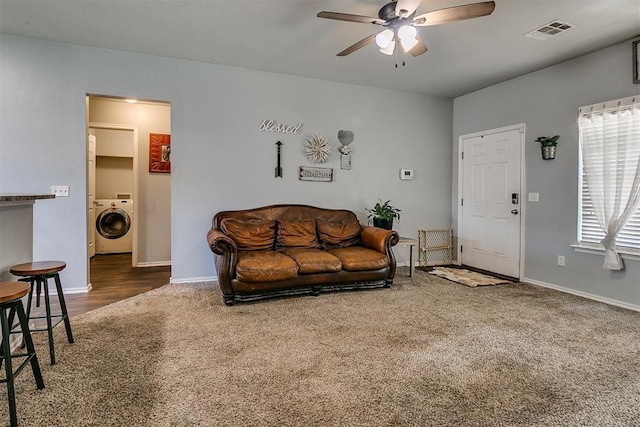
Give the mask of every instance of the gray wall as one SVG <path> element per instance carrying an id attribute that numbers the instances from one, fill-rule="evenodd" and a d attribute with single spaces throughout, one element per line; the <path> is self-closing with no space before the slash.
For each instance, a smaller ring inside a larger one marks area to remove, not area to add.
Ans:
<path id="1" fill-rule="evenodd" d="M 602 269 L 603 256 L 575 252 L 569 245 L 576 243 L 577 215 L 578 156 L 577 109 L 581 106 L 640 94 L 640 86 L 632 84 L 631 41 L 624 43 L 475 92 L 454 99 L 453 152 L 457 155 L 459 135 L 521 123 L 526 123 L 526 164 L 525 193 L 522 198 L 526 205 L 525 244 L 525 277 L 531 280 L 640 307 L 640 261 L 625 259 L 626 270 L 617 273 Z M 542 161 L 539 145 L 533 141 L 537 136 L 550 136 L 560 134 L 556 158 L 551 161 Z M 457 161 L 455 155 L 452 160 L 453 194 L 457 197 Z M 540 192 L 539 203 L 526 202 L 527 192 Z M 457 225 L 457 204 L 452 202 L 452 224 Z M 557 255 L 566 256 L 566 267 L 557 266 Z"/>
<path id="2" fill-rule="evenodd" d="M 49 192 L 51 185 L 70 185 L 71 197 L 53 200 L 34 206 L 34 259 L 62 258 L 69 264 L 62 277 L 69 291 L 86 287 L 86 108 L 85 97 L 87 93 L 161 100 L 171 102 L 172 165 L 171 186 L 171 237 L 172 281 L 185 281 L 213 277 L 215 272 L 205 237 L 214 213 L 222 209 L 249 208 L 271 203 L 301 203 L 354 210 L 366 222 L 365 208 L 373 205 L 378 198 L 389 199 L 404 212 L 396 228 L 402 235 L 415 236 L 419 228 L 448 228 L 451 216 L 451 177 L 452 100 L 180 60 L 0 35 L 0 192 Z M 334 153 L 327 166 L 335 169 L 335 183 L 298 182 L 296 174 L 299 165 L 310 165 L 303 153 L 303 137 L 316 133 L 331 138 Z M 340 128 L 354 131 L 352 171 L 339 170 L 337 133 Z M 305 123 L 301 134 L 292 136 L 257 131 L 263 118 L 292 124 Z M 283 141 L 284 179 L 274 179 L 275 141 Z M 415 169 L 415 181 L 399 181 L 399 168 Z M 400 262 L 409 257 L 399 249 Z"/>

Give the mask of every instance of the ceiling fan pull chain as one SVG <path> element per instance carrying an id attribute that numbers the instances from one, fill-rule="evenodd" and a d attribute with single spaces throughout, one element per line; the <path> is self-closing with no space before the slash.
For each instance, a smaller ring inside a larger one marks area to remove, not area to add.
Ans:
<path id="1" fill-rule="evenodd" d="M 394 52 L 396 57 L 395 63 L 395 67 L 397 70 L 400 57 L 400 51 L 397 41 L 396 43 L 395 50 Z M 397 37 L 394 33 L 394 41 Z"/>

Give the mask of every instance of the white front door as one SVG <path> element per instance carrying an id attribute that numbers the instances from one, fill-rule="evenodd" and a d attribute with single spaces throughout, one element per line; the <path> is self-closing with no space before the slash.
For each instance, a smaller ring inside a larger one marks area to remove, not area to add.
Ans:
<path id="1" fill-rule="evenodd" d="M 518 126 L 464 136 L 460 137 L 461 151 L 459 169 L 461 176 L 462 188 L 460 204 L 459 250 L 461 264 L 520 279 L 521 218 L 521 162 L 522 142 L 524 138 L 524 126 Z"/>

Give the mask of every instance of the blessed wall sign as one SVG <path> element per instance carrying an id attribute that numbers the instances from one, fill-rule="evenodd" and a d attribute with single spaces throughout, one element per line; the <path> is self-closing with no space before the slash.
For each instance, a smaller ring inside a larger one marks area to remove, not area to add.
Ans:
<path id="1" fill-rule="evenodd" d="M 298 125 L 292 126 L 284 124 L 280 124 L 273 120 L 263 120 L 258 128 L 261 131 L 271 132 L 275 132 L 289 134 L 298 134 L 303 126 L 302 122 L 297 124 Z"/>

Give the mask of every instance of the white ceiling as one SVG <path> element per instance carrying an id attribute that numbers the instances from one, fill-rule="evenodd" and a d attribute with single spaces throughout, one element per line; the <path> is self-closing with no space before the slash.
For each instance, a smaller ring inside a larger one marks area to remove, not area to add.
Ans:
<path id="1" fill-rule="evenodd" d="M 185 59 L 309 77 L 332 81 L 449 97 L 457 96 L 575 57 L 630 39 L 640 33 L 640 0 L 496 0 L 495 13 L 486 17 L 417 29 L 429 48 L 428 52 L 416 58 L 407 55 L 405 67 L 394 68 L 394 58 L 379 53 L 374 43 L 346 57 L 336 57 L 337 53 L 359 40 L 380 30 L 380 26 L 322 19 L 315 17 L 320 10 L 375 16 L 386 0 L 66 0 L 0 0 L 0 33 Z M 573 29 L 545 41 L 528 38 L 524 34 L 556 19 L 577 25 Z M 423 0 L 416 14 L 476 1 L 472 0 Z M 628 58 L 631 65 L 631 44 Z"/>

